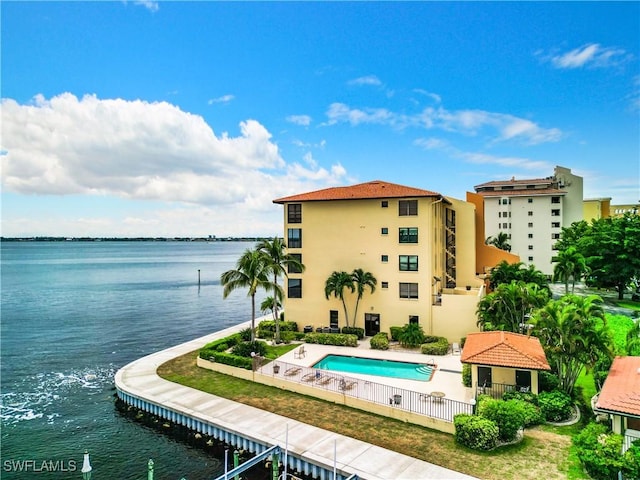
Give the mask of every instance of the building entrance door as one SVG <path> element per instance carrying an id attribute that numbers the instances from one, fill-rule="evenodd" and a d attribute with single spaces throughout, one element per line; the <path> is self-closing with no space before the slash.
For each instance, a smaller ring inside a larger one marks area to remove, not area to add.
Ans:
<path id="1" fill-rule="evenodd" d="M 373 336 L 380 332 L 380 314 L 366 313 L 365 316 L 365 336 Z"/>

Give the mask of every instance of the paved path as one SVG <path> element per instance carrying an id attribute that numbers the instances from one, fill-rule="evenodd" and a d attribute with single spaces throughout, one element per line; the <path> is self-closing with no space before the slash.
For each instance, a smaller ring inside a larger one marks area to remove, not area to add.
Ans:
<path id="1" fill-rule="evenodd" d="M 198 349 L 205 344 L 246 327 L 242 324 L 144 357 L 125 366 L 116 373 L 116 386 L 122 391 L 175 410 L 226 429 L 256 441 L 285 448 L 287 438 L 289 453 L 333 469 L 334 463 L 334 448 L 337 453 L 335 464 L 342 473 L 357 474 L 361 479 L 374 480 L 473 479 L 473 477 L 437 466 L 423 461 L 300 422 L 164 380 L 157 375 L 156 369 L 168 360 Z"/>

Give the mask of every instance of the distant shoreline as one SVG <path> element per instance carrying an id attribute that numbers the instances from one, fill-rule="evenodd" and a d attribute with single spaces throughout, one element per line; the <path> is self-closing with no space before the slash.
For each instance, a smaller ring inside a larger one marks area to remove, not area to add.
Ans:
<path id="1" fill-rule="evenodd" d="M 105 241 L 114 242 L 248 242 L 250 241 L 257 242 L 273 238 L 271 237 L 177 237 L 64 237 L 42 236 L 35 237 L 0 237 L 0 242 L 101 242 Z"/>

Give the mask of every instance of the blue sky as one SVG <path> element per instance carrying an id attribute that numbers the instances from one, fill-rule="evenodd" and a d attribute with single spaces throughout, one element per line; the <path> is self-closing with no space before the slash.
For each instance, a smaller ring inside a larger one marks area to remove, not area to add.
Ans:
<path id="1" fill-rule="evenodd" d="M 559 164 L 584 177 L 585 197 L 611 197 L 614 205 L 640 201 L 640 2 L 545 2 L 269 3 L 245 2 L 8 2 L 1 4 L 2 50 L 2 236 L 200 236 L 273 235 L 282 233 L 282 207 L 271 203 L 275 197 L 378 179 L 426 189 L 461 199 L 477 184 L 496 179 L 547 177 Z"/>

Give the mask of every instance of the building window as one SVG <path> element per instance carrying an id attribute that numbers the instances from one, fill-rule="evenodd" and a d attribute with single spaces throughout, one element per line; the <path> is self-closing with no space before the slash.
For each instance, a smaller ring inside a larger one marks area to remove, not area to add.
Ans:
<path id="1" fill-rule="evenodd" d="M 528 211 L 528 216 L 533 216 L 533 211 Z"/>
<path id="2" fill-rule="evenodd" d="M 388 282 L 381 282 L 381 288 L 383 289 L 387 289 L 388 287 Z"/>
<path id="3" fill-rule="evenodd" d="M 418 200 L 399 200 L 399 216 L 414 216 L 418 215 Z"/>
<path id="4" fill-rule="evenodd" d="M 288 298 L 302 298 L 302 279 L 288 279 Z"/>
<path id="5" fill-rule="evenodd" d="M 415 315 L 410 315 L 409 318 L 409 324 L 419 324 L 419 316 Z"/>
<path id="6" fill-rule="evenodd" d="M 551 203 L 554 204 L 559 204 L 560 202 L 560 197 L 556 196 L 552 197 L 551 198 Z"/>
<path id="7" fill-rule="evenodd" d="M 534 258 L 533 256 L 529 256 L 528 259 L 529 262 L 533 262 Z"/>
<path id="8" fill-rule="evenodd" d="M 411 299 L 418 299 L 418 283 L 399 283 L 399 294 L 400 298 Z"/>
<path id="9" fill-rule="evenodd" d="M 418 227 L 400 227 L 399 230 L 399 243 L 418 243 Z"/>
<path id="10" fill-rule="evenodd" d="M 501 201 L 502 205 L 512 204 L 511 203 L 511 199 L 509 198 L 503 198 Z"/>
<path id="11" fill-rule="evenodd" d="M 288 240 L 287 244 L 288 248 L 302 248 L 302 229 L 297 229 L 289 228 L 288 231 Z"/>
<path id="12" fill-rule="evenodd" d="M 533 238 L 533 234 L 531 233 L 529 233 L 528 236 L 529 239 L 532 239 Z"/>
<path id="13" fill-rule="evenodd" d="M 533 203 L 533 198 L 528 198 L 528 203 Z"/>
<path id="14" fill-rule="evenodd" d="M 551 223 L 552 228 L 560 228 L 560 222 L 552 222 L 552 225 Z"/>
<path id="15" fill-rule="evenodd" d="M 388 233 L 388 227 L 382 227 L 381 230 L 381 234 L 383 235 L 387 235 Z"/>
<path id="16" fill-rule="evenodd" d="M 336 310 L 330 310 L 330 323 L 329 321 L 330 328 L 338 328 L 339 320 L 338 311 Z"/>
<path id="17" fill-rule="evenodd" d="M 477 367 L 478 379 L 478 387 L 492 388 L 492 367 L 479 366 Z"/>
<path id="18" fill-rule="evenodd" d="M 528 249 L 531 250 L 533 250 L 533 245 L 528 245 Z"/>
<path id="19" fill-rule="evenodd" d="M 499 218 L 503 217 L 502 216 L 502 212 L 498 212 L 499 214 Z"/>
<path id="20" fill-rule="evenodd" d="M 287 272 L 290 273 L 302 273 L 302 269 L 300 267 L 302 264 L 302 254 L 291 253 L 293 254 L 289 254 L 289 255 L 292 259 L 297 261 L 300 265 L 300 266 L 291 263 L 287 264 Z"/>
<path id="21" fill-rule="evenodd" d="M 381 255 L 381 262 L 385 263 L 388 262 L 388 255 Z"/>
<path id="22" fill-rule="evenodd" d="M 533 223 L 531 222 L 529 222 L 528 225 L 529 228 L 533 228 Z"/>
<path id="23" fill-rule="evenodd" d="M 558 209 L 553 209 L 551 212 L 552 216 L 560 216 L 560 210 Z"/>
<path id="24" fill-rule="evenodd" d="M 418 255 L 399 255 L 399 271 L 418 271 Z"/>
<path id="25" fill-rule="evenodd" d="M 287 219 L 288 223 L 302 223 L 302 204 L 287 204 Z"/>
<path id="26" fill-rule="evenodd" d="M 386 200 L 382 200 L 381 203 L 381 207 L 384 208 L 388 208 L 388 201 Z"/>
<path id="27" fill-rule="evenodd" d="M 508 227 L 508 223 L 503 223 L 502 226 L 502 228 L 507 229 Z"/>
<path id="28" fill-rule="evenodd" d="M 552 233 L 551 238 L 554 239 L 558 239 L 560 238 L 560 234 L 558 233 Z"/>

